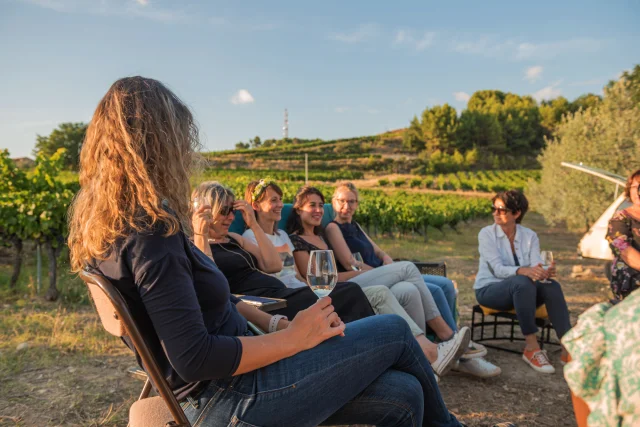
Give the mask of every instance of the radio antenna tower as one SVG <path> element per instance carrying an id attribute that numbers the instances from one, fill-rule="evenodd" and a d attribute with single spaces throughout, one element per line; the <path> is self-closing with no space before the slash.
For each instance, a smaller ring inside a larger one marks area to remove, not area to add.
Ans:
<path id="1" fill-rule="evenodd" d="M 288 138 L 289 123 L 288 120 L 288 112 L 286 108 L 284 111 L 284 124 L 282 129 L 283 131 L 283 138 Z"/>

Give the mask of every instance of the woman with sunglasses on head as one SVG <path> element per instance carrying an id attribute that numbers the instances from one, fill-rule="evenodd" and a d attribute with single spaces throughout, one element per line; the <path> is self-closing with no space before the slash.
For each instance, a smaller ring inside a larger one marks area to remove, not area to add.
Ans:
<path id="1" fill-rule="evenodd" d="M 468 328 L 464 328 L 460 333 L 454 333 L 446 340 L 437 345 L 427 339 L 425 335 L 426 324 L 438 326 L 438 322 L 443 323 L 437 314 L 425 321 L 425 312 L 436 311 L 433 301 L 429 310 L 425 310 L 419 288 L 415 283 L 417 280 L 420 285 L 420 278 L 417 269 L 413 276 L 407 275 L 405 271 L 411 271 L 403 266 L 385 267 L 377 271 L 357 271 L 345 268 L 338 263 L 338 280 L 349 280 L 360 285 L 368 296 L 382 287 L 398 301 L 393 313 L 399 314 L 406 320 L 431 363 L 434 370 L 439 376 L 446 374 L 454 365 L 468 346 L 470 335 Z M 318 189 L 310 186 L 304 186 L 297 192 L 294 203 L 294 208 L 287 222 L 287 228 L 294 246 L 294 257 L 299 270 L 304 275 L 311 251 L 333 249 L 323 238 L 323 231 L 321 223 L 324 212 L 324 197 Z"/>
<path id="2" fill-rule="evenodd" d="M 609 222 L 607 239 L 614 255 L 612 266 L 611 288 L 616 300 L 622 300 L 629 294 L 640 287 L 640 168 L 628 177 L 624 193 L 632 205 L 627 208 L 615 213 Z"/>
<path id="3" fill-rule="evenodd" d="M 520 224 L 528 209 L 528 201 L 522 192 L 513 190 L 498 193 L 494 196 L 492 209 L 494 224 L 483 228 L 478 235 L 480 256 L 479 267 L 474 286 L 477 300 L 481 305 L 494 309 L 504 311 L 515 309 L 522 333 L 525 337 L 524 361 L 535 370 L 542 373 L 554 373 L 555 369 L 551 364 L 545 351 L 540 349 L 536 335 L 538 330 L 535 320 L 535 313 L 538 306 L 545 305 L 553 327 L 559 339 L 571 328 L 568 308 L 560 284 L 551 278 L 556 276 L 555 262 L 548 270 L 544 270 L 540 250 L 540 243 L 536 233 Z M 567 353 L 563 348 L 561 359 L 564 364 L 567 360 Z"/>
<path id="4" fill-rule="evenodd" d="M 286 299 L 287 307 L 271 312 L 293 319 L 298 312 L 313 305 L 318 299 L 309 286 L 292 288 L 288 287 L 280 280 L 270 274 L 281 272 L 282 264 L 279 254 L 256 220 L 254 212 L 250 204 L 243 200 L 236 200 L 232 190 L 215 181 L 208 181 L 200 184 L 193 192 L 192 199 L 202 200 L 205 213 L 209 213 L 210 217 L 194 215 L 193 226 L 197 237 L 204 236 L 207 240 L 194 240 L 196 246 L 212 258 L 227 279 L 232 293 Z M 367 317 L 375 314 L 362 290 L 354 283 L 342 283 L 334 289 L 329 296 L 333 299 L 336 312 L 345 323 Z M 256 243 L 235 233 L 229 232 L 229 228 L 235 217 L 234 210 L 240 211 L 247 227 L 253 231 Z"/>
<path id="5" fill-rule="evenodd" d="M 335 218 L 326 228 L 326 234 L 329 242 L 334 249 L 337 262 L 347 268 L 353 261 L 353 253 L 359 252 L 363 259 L 362 269 L 366 271 L 372 270 L 374 276 L 381 277 L 382 270 L 393 270 L 409 275 L 422 296 L 427 298 L 435 305 L 436 319 L 427 323 L 440 339 L 444 339 L 459 330 L 454 319 L 456 293 L 452 281 L 445 277 L 428 275 L 422 275 L 413 263 L 406 261 L 395 262 L 370 238 L 353 218 L 359 206 L 359 192 L 353 183 L 344 182 L 337 185 L 332 200 Z M 487 349 L 480 344 L 470 341 L 467 349 L 453 370 L 474 376 L 484 378 L 496 376 L 501 373 L 501 369 L 482 358 L 487 354 Z M 425 312 L 425 320 L 430 320 L 429 314 Z M 361 277 L 352 280 L 359 284 Z"/>
<path id="6" fill-rule="evenodd" d="M 460 426 L 443 401 L 430 366 L 404 320 L 394 315 L 373 316 L 345 325 L 333 309 L 331 298 L 323 298 L 288 322 L 249 306 L 231 295 L 227 280 L 211 260 L 190 242 L 189 173 L 199 147 L 197 126 L 187 106 L 159 81 L 140 77 L 130 77 L 117 80 L 99 103 L 89 125 L 80 156 L 80 189 L 73 201 L 69 216 L 69 248 L 73 271 L 88 269 L 105 276 L 122 294 L 155 359 L 191 424 L 206 427 L 234 425 L 301 426 L 360 424 L 387 426 Z M 266 329 L 274 325 L 274 332 L 254 337 L 247 327 L 248 320 Z M 196 210 L 196 216 L 206 221 L 206 205 Z"/>

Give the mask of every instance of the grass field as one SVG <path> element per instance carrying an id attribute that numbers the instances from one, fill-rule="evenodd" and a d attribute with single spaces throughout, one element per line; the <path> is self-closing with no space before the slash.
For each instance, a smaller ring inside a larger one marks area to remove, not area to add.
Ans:
<path id="1" fill-rule="evenodd" d="M 0 426 L 125 426 L 128 407 L 134 401 L 142 386 L 140 382 L 127 376 L 124 371 L 136 361 L 123 343 L 103 331 L 87 298 L 82 283 L 65 273 L 61 274 L 62 301 L 47 304 L 35 291 L 35 269 L 33 257 L 27 257 L 18 294 L 0 293 Z M 449 408 L 471 426 L 485 426 L 497 421 L 512 420 L 520 425 L 575 426 L 568 392 L 560 368 L 555 375 L 541 376 L 525 366 L 519 356 L 491 350 L 487 358 L 502 368 L 503 374 L 498 378 L 482 380 L 451 374 L 441 379 L 441 388 Z M 477 232 L 491 220 L 485 219 L 461 226 L 458 233 L 452 231 L 431 233 L 427 243 L 420 237 L 396 239 L 379 237 L 378 241 L 393 257 L 426 260 L 446 260 L 450 277 L 458 282 L 460 292 L 461 323 L 469 325 L 471 308 L 475 301 L 471 287 L 477 266 Z M 558 263 L 559 278 L 563 284 L 574 322 L 579 314 L 594 303 L 606 299 L 608 287 L 599 262 L 578 259 L 575 248 L 580 237 L 560 227 L 548 228 L 540 216 L 532 213 L 525 220 L 525 224 L 538 231 L 543 249 L 553 250 Z M 593 269 L 595 275 L 581 280 L 569 278 L 573 265 L 582 265 Z M 0 256 L 0 283 L 8 282 L 9 268 L 6 258 Z M 559 369 L 559 353 L 551 352 L 552 361 Z M 25 350 L 16 350 L 22 343 L 28 343 Z"/>

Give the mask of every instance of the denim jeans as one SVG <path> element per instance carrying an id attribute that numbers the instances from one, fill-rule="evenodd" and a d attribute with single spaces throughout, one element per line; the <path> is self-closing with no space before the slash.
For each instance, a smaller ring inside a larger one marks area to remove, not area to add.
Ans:
<path id="1" fill-rule="evenodd" d="M 381 285 L 389 287 L 400 302 L 400 296 L 392 289 L 399 283 L 404 282 L 412 284 L 417 290 L 419 294 L 425 321 L 429 321 L 441 315 L 431 293 L 426 288 L 424 281 L 419 271 L 413 263 L 406 261 L 401 261 L 378 267 L 364 272 L 350 279 L 350 281 L 358 284 L 363 288 L 371 286 Z M 403 305 L 405 309 L 418 325 L 422 326 L 419 320 L 417 320 L 407 308 Z"/>
<path id="2" fill-rule="evenodd" d="M 526 276 L 516 275 L 495 283 L 490 284 L 475 290 L 478 303 L 489 308 L 500 310 L 510 310 L 515 308 L 516 313 L 523 335 L 530 335 L 538 332 L 538 328 L 535 322 L 535 313 L 537 307 L 545 304 L 550 320 L 559 339 L 571 328 L 568 307 L 560 284 L 554 280 L 550 280 L 550 283 L 535 282 Z"/>
<path id="3" fill-rule="evenodd" d="M 196 399 L 198 410 L 190 404 L 184 404 L 185 414 L 195 427 L 228 426 L 305 426 L 351 424 L 357 423 L 381 426 L 461 426 L 455 417 L 449 413 L 442 398 L 431 367 L 405 321 L 396 315 L 378 315 L 347 324 L 345 337 L 335 337 L 313 348 L 260 369 L 239 376 L 213 381 Z"/>
<path id="4" fill-rule="evenodd" d="M 362 289 L 373 309 L 376 314 L 396 314 L 403 318 L 409 326 L 414 336 L 424 334 L 424 320 L 422 328 L 416 323 L 400 301 L 400 298 L 397 298 L 395 292 L 391 292 L 406 283 L 408 292 L 415 291 L 413 297 L 409 303 L 417 302 L 422 309 L 417 291 L 412 284 L 406 282 L 402 282 L 394 286 L 391 290 L 385 286 L 369 286 Z M 403 293 L 404 296 L 409 293 Z"/>
<path id="5" fill-rule="evenodd" d="M 422 275 L 424 281 L 432 295 L 435 302 L 444 320 L 453 331 L 457 331 L 457 325 L 455 320 L 456 304 L 456 295 L 455 288 L 452 281 L 446 277 L 434 275 Z"/>

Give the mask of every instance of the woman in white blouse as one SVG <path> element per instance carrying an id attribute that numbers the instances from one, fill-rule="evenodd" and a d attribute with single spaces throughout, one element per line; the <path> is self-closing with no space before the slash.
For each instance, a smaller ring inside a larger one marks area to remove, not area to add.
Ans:
<path id="1" fill-rule="evenodd" d="M 474 286 L 477 300 L 482 305 L 489 308 L 505 311 L 515 309 L 525 341 L 523 360 L 536 371 L 543 373 L 554 373 L 555 369 L 551 364 L 545 351 L 540 350 L 536 335 L 538 329 L 535 323 L 535 313 L 538 306 L 545 305 L 554 329 L 560 339 L 571 327 L 568 309 L 560 284 L 552 278 L 556 275 L 555 263 L 547 270 L 543 269 L 538 236 L 534 231 L 519 224 L 528 210 L 528 201 L 520 191 L 499 192 L 492 200 L 494 224 L 483 228 L 478 235 L 480 256 L 479 269 Z M 566 363 L 566 352 L 563 348 L 561 359 Z"/>

